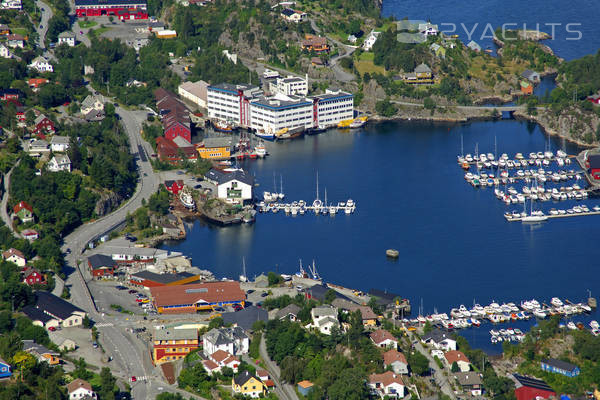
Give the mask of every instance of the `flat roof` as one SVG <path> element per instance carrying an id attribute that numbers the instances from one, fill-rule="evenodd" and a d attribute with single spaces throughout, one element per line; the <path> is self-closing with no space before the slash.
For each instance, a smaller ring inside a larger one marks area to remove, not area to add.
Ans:
<path id="1" fill-rule="evenodd" d="M 157 307 L 168 307 L 187 306 L 196 304 L 226 302 L 237 301 L 244 301 L 246 297 L 245 292 L 241 290 L 239 282 L 231 281 L 219 281 L 215 282 L 211 282 L 183 285 L 154 287 L 150 289 L 153 298 Z"/>
<path id="2" fill-rule="evenodd" d="M 160 329 L 155 331 L 153 336 L 154 340 L 198 340 L 198 330 L 192 328 L 188 329 L 172 329 L 168 328 L 166 329 Z"/>
<path id="3" fill-rule="evenodd" d="M 132 275 L 132 278 L 137 278 L 151 281 L 164 284 L 168 284 L 196 276 L 194 274 L 187 272 L 164 274 L 155 273 L 150 271 L 141 271 Z"/>
<path id="4" fill-rule="evenodd" d="M 222 83 L 217 84 L 208 86 L 209 89 L 228 92 L 235 94 L 237 94 L 239 90 L 243 91 L 251 89 L 259 89 L 259 87 L 255 85 L 245 84 L 238 84 Z"/>
<path id="5" fill-rule="evenodd" d="M 142 5 L 146 6 L 146 0 L 75 0 L 75 7 L 82 6 L 112 6 L 117 5 L 138 6 Z"/>
<path id="6" fill-rule="evenodd" d="M 277 98 L 263 96 L 253 101 L 250 104 L 274 110 L 281 110 L 300 107 L 305 106 L 312 105 L 312 102 L 305 100 L 307 99 L 293 98 L 291 96 L 289 100 Z"/>

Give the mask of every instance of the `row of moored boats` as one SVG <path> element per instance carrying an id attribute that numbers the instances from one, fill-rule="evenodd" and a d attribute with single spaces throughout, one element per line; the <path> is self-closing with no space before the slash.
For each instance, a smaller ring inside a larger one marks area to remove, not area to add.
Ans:
<path id="1" fill-rule="evenodd" d="M 536 152 L 529 153 L 529 158 L 527 158 L 521 153 L 517 153 L 513 159 L 512 159 L 504 152 L 496 161 L 496 157 L 491 153 L 483 154 L 475 154 L 474 156 L 470 154 L 458 156 L 458 162 L 465 170 L 469 170 L 473 163 L 478 169 L 489 168 L 487 169 L 496 168 L 509 169 L 530 166 L 550 166 L 553 160 L 560 167 L 571 164 L 571 160 L 564 151 L 558 149 L 556 156 L 552 151 L 540 152 Z"/>
<path id="2" fill-rule="evenodd" d="M 275 213 L 282 211 L 286 214 L 294 216 L 299 214 L 303 215 L 308 212 L 312 212 L 318 215 L 329 215 L 333 216 L 341 212 L 346 214 L 350 214 L 354 212 L 356 208 L 356 203 L 351 199 L 349 199 L 345 202 L 340 202 L 336 204 L 331 204 L 325 203 L 319 199 L 313 201 L 312 205 L 307 204 L 304 200 L 296 201 L 289 203 L 270 202 L 262 201 L 257 204 L 258 211 L 266 213 L 269 212 Z"/>

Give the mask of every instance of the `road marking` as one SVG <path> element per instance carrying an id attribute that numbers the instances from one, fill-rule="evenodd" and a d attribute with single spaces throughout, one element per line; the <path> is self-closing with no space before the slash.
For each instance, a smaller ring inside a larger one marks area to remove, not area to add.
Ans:
<path id="1" fill-rule="evenodd" d="M 109 322 L 105 323 L 98 323 L 94 325 L 99 328 L 104 327 L 112 327 L 115 325 L 112 323 L 108 323 Z"/>

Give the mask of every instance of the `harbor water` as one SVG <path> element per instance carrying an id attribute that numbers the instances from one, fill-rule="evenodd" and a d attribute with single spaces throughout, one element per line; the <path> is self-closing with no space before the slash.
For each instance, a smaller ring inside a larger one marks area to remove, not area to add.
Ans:
<path id="1" fill-rule="evenodd" d="M 416 311 L 422 300 L 424 313 L 445 312 L 461 304 L 520 301 L 533 298 L 547 302 L 554 296 L 577 301 L 585 300 L 588 289 L 600 288 L 600 275 L 596 273 L 594 260 L 599 254 L 593 244 L 600 216 L 558 219 L 535 225 L 506 222 L 502 213 L 513 208 L 496 200 L 491 189 L 473 189 L 465 184 L 463 171 L 457 167 L 456 158 L 461 151 L 461 136 L 465 152 L 474 153 L 476 144 L 480 152 L 492 152 L 513 154 L 562 149 L 572 155 L 581 149 L 557 138 L 549 138 L 534 124 L 509 120 L 454 125 L 413 122 L 391 122 L 371 125 L 356 131 L 333 131 L 288 142 L 267 144 L 270 157 L 244 162 L 241 166 L 255 176 L 260 185 L 256 192 L 279 190 L 282 176 L 285 201 L 302 200 L 312 203 L 316 195 L 316 175 L 318 170 L 320 199 L 327 187 L 328 201 L 337 203 L 352 198 L 357 204 L 355 213 L 348 215 L 341 213 L 333 217 L 308 213 L 294 218 L 282 213 L 257 215 L 256 224 L 221 227 L 211 226 L 202 221 L 191 223 L 186 241 L 164 244 L 165 248 L 180 251 L 192 257 L 195 265 L 208 268 L 218 276 L 236 278 L 241 272 L 243 256 L 246 260 L 247 275 L 251 277 L 262 272 L 295 273 L 301 258 L 305 264 L 315 260 L 319 272 L 325 281 L 363 290 L 376 288 L 390 291 L 410 299 Z M 488 324 L 472 330 L 476 343 L 489 344 Z M 387 248 L 399 249 L 400 255 L 395 261 L 385 258 Z M 589 207 L 600 204 L 599 199 L 586 199 Z M 533 323 L 519 322 L 515 327 Z M 574 200 L 561 205 L 576 204 Z"/>

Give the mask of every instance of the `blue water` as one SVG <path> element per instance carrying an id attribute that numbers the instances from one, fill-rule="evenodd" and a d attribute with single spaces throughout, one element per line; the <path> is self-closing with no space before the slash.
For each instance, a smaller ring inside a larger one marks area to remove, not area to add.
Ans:
<path id="1" fill-rule="evenodd" d="M 548 23 L 558 23 L 562 25 L 555 26 L 554 39 L 542 42 L 551 47 L 557 55 L 568 60 L 597 52 L 600 46 L 597 39 L 600 35 L 600 27 L 597 22 L 598 12 L 598 3 L 594 0 L 580 0 L 572 3 L 561 0 L 532 0 L 525 2 L 517 0 L 453 0 L 425 3 L 415 0 L 385 0 L 383 6 L 383 15 L 388 16 L 394 15 L 398 20 L 407 17 L 412 20 L 430 20 L 445 31 L 452 28 L 441 23 L 452 23 L 456 25 L 456 33 L 465 44 L 472 39 L 481 45 L 484 49 L 489 46 L 494 47 L 490 36 L 495 29 L 506 23 L 514 23 L 518 25 L 507 26 L 507 29 L 523 28 L 524 23 L 527 29 L 536 29 L 536 24 L 539 24 L 539 30 L 550 33 L 552 28 Z M 568 31 L 581 31 L 581 39 L 577 40 L 579 34 Z M 566 24 L 581 24 L 568 26 Z"/>
<path id="2" fill-rule="evenodd" d="M 429 123 L 394 122 L 368 126 L 365 130 L 348 133 L 337 131 L 284 143 L 268 143 L 269 157 L 265 160 L 249 161 L 242 165 L 262 184 L 256 191 L 272 191 L 274 172 L 278 188 L 281 174 L 287 201 L 303 199 L 310 202 L 315 198 L 317 170 L 321 199 L 326 188 L 329 202 L 337 202 L 352 198 L 357 202 L 357 210 L 353 215 L 322 216 L 308 215 L 294 217 L 277 214 L 259 214 L 256 224 L 225 227 L 211 227 L 200 221 L 192 224 L 187 241 L 164 245 L 193 257 L 194 265 L 208 268 L 218 275 L 236 278 L 241 272 L 242 257 L 246 258 L 248 277 L 267 271 L 295 273 L 300 259 L 307 263 L 315 259 L 318 270 L 326 281 L 364 290 L 372 288 L 387 289 L 410 299 L 416 311 L 422 299 L 425 312 L 446 311 L 461 304 L 519 301 L 532 298 L 548 302 L 553 295 L 580 302 L 600 284 L 594 260 L 600 252 L 593 244 L 600 216 L 560 219 L 533 226 L 504 221 L 503 212 L 523 206 L 506 206 L 494 198 L 492 189 L 474 189 L 467 185 L 455 160 L 461 149 L 462 134 L 465 152 L 473 152 L 477 143 L 480 152 L 493 152 L 496 139 L 498 154 L 543 151 L 548 146 L 575 154 L 579 149 L 556 138 L 546 138 L 537 125 L 510 120 L 459 125 L 436 125 Z M 399 261 L 388 261 L 384 253 L 387 248 L 397 248 L 400 252 Z M 541 209 L 573 207 L 574 201 L 557 204 L 544 204 Z M 583 201 L 591 208 L 600 200 Z"/>

